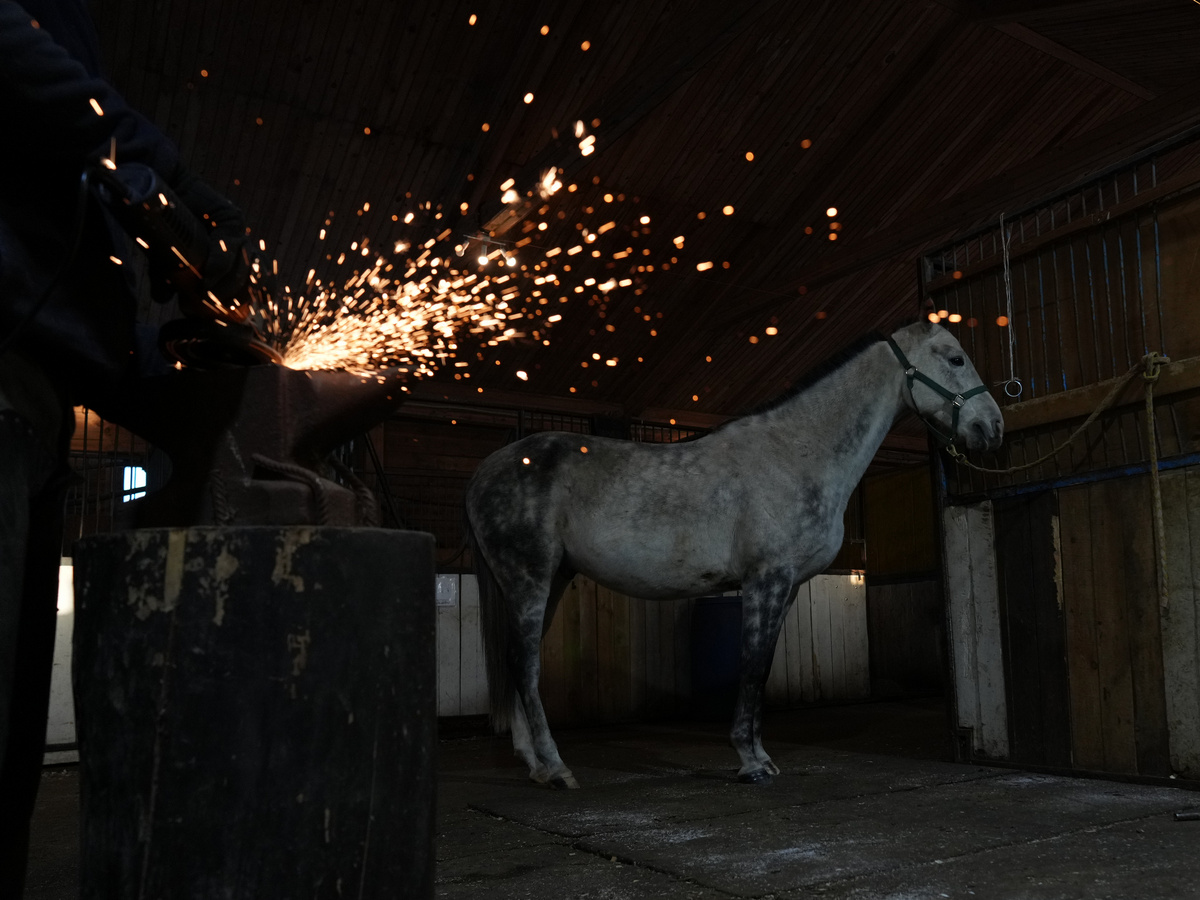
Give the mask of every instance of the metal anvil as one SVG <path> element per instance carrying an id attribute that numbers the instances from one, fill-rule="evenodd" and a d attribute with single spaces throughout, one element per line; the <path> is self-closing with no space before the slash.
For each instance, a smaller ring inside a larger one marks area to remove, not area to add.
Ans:
<path id="1" fill-rule="evenodd" d="M 124 506 L 127 527 L 176 527 L 202 525 L 374 525 L 378 523 L 376 502 L 372 493 L 347 470 L 340 474 L 354 486 L 349 489 L 333 480 L 329 452 L 374 426 L 404 399 L 396 373 L 383 372 L 373 378 L 343 372 L 297 371 L 276 364 L 204 371 L 184 370 L 143 380 L 116 420 L 166 453 L 173 464 L 170 478 L 162 488 Z"/>

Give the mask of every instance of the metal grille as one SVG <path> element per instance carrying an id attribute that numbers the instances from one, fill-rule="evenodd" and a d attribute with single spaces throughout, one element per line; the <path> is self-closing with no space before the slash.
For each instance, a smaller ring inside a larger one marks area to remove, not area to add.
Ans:
<path id="1" fill-rule="evenodd" d="M 74 541 L 92 534 L 109 532 L 120 526 L 123 503 L 162 486 L 169 476 L 169 463 L 163 454 L 132 433 L 83 408 L 76 408 L 75 413 L 75 429 L 69 454 L 69 462 L 77 477 L 67 492 L 62 556 L 71 556 Z"/>
<path id="2" fill-rule="evenodd" d="M 1068 194 L 1002 221 L 985 231 L 922 259 L 923 294 L 932 298 L 938 310 L 961 316 L 961 325 L 951 326 L 1003 408 L 1121 376 L 1147 352 L 1156 349 L 1176 359 L 1200 354 L 1195 327 L 1180 327 L 1194 318 L 1192 294 L 1200 242 L 1200 144 L 1191 142 L 1145 157 Z M 1109 417 L 1089 437 L 1090 454 L 1075 446 L 1044 465 L 1018 476 L 986 479 L 962 469 L 952 473 L 952 493 L 970 493 L 1003 484 L 1043 480 L 1071 472 L 1126 464 L 1145 459 L 1143 426 L 1135 412 Z M 997 456 L 982 461 L 998 468 L 1038 458 L 1066 436 L 1065 424 L 1015 433 Z M 1165 455 L 1195 450 L 1188 410 L 1171 403 L 1157 423 Z M 1005 285 L 1005 240 L 1007 236 L 1011 303 Z"/>
<path id="3" fill-rule="evenodd" d="M 649 443 L 671 443 L 695 439 L 709 432 L 705 429 L 692 429 L 637 420 L 631 425 L 631 437 L 634 441 Z"/>

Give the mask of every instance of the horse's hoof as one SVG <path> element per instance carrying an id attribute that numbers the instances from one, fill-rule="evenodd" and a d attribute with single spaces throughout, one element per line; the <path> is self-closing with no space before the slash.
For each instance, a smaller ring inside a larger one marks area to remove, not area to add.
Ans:
<path id="1" fill-rule="evenodd" d="M 739 783 L 748 784 L 770 784 L 773 780 L 773 775 L 765 769 L 758 769 L 750 772 L 739 774 L 738 779 Z"/>
<path id="2" fill-rule="evenodd" d="M 579 789 L 579 784 L 573 775 L 568 774 L 563 776 L 557 776 L 551 779 L 548 783 L 551 787 L 561 790 L 570 789 Z"/>

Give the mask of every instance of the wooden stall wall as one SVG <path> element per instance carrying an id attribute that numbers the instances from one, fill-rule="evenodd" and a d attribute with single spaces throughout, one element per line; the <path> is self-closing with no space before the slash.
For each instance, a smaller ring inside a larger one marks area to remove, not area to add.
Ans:
<path id="1" fill-rule="evenodd" d="M 943 547 L 953 644 L 955 698 L 965 757 L 1006 759 L 1023 764 L 1127 775 L 1200 779 L 1200 635 L 1197 624 L 1200 536 L 1200 306 L 1193 295 L 1200 271 L 1200 182 L 1171 174 L 1200 153 L 1200 141 L 1176 145 L 1014 219 L 927 259 L 925 275 L 936 306 L 962 315 L 961 337 L 987 385 L 1021 378 L 1019 396 L 999 394 L 1006 425 L 1005 447 L 995 456 L 975 460 L 1006 471 L 990 475 L 948 465 Z M 1154 386 L 1153 417 L 1147 415 L 1143 381 L 1136 378 L 1066 451 L 1048 455 L 1090 415 L 1123 375 L 1151 349 L 1171 357 Z M 1148 431 L 1152 425 L 1162 491 L 1163 547 L 1156 543 Z M 1159 571 L 1165 574 L 1169 592 L 1160 600 Z M 1002 271 L 1011 261 L 1010 297 Z"/>
<path id="2" fill-rule="evenodd" d="M 937 543 L 934 523 L 935 505 L 928 463 L 869 476 L 865 481 L 867 602 L 872 692 L 874 697 L 940 695 L 944 690 L 946 663 L 946 634 L 944 606 L 937 560 Z"/>
<path id="3" fill-rule="evenodd" d="M 995 547 L 995 534 L 992 502 L 984 501 L 977 504 L 947 506 L 943 515 L 945 585 L 951 641 L 950 648 L 953 675 L 956 724 L 960 758 L 1002 759 L 1009 758 L 1009 733 Z"/>
<path id="4" fill-rule="evenodd" d="M 1040 492 L 997 502 L 947 507 L 945 528 L 948 579 L 959 728 L 972 756 L 1088 771 L 1200 779 L 1200 541 L 1200 467 L 1189 467 L 1162 474 L 1167 543 L 1165 557 L 1169 592 L 1166 606 L 1159 604 L 1148 476 L 1112 479 Z"/>
<path id="5" fill-rule="evenodd" d="M 691 621 L 695 600 L 649 601 L 619 595 L 580 575 L 569 586 L 542 644 L 541 695 L 552 725 L 673 717 L 689 714 L 692 695 Z M 818 575 L 802 588 L 782 628 L 767 686 L 767 704 L 773 707 L 867 698 L 869 690 L 865 584 L 858 575 Z M 473 574 L 446 574 L 438 577 L 438 716 L 473 716 L 487 713 L 487 683 L 480 629 L 478 585 Z"/>
<path id="6" fill-rule="evenodd" d="M 766 687 L 766 702 L 769 707 L 790 707 L 811 703 L 865 699 L 870 696 L 870 655 L 867 622 L 866 587 L 862 574 L 834 575 L 822 574 L 802 586 L 784 622 Z"/>

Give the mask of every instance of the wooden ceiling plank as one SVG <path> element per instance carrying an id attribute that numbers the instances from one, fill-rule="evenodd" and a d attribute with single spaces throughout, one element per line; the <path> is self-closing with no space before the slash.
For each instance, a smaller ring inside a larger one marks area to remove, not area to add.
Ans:
<path id="1" fill-rule="evenodd" d="M 596 133 L 598 153 L 632 128 L 666 99 L 721 54 L 730 43 L 781 1 L 773 0 L 748 6 L 735 5 L 725 8 L 732 11 L 699 36 L 699 40 L 682 51 L 665 58 L 656 54 L 641 68 L 624 76 L 605 98 L 580 118 L 586 121 L 599 118 L 603 124 Z M 565 150 L 551 144 L 522 167 L 517 183 L 534 183 L 541 173 L 553 166 L 562 170 L 566 179 L 571 179 L 587 164 L 589 157 L 582 157 L 574 146 Z M 502 221 L 511 226 L 508 208 L 493 200 L 480 204 L 480 215 L 485 221 L 485 230 L 492 229 Z"/>

